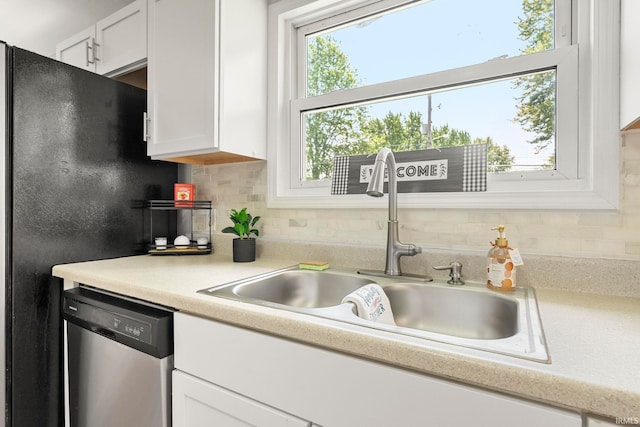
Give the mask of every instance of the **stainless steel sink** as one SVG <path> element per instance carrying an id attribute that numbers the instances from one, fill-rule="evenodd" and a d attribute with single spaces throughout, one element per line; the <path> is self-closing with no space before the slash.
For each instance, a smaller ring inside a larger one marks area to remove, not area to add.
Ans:
<path id="1" fill-rule="evenodd" d="M 280 271 L 268 276 L 262 276 L 237 283 L 233 286 L 222 288 L 217 296 L 226 296 L 222 294 L 231 294 L 243 299 L 263 301 L 287 306 L 305 308 L 315 308 L 335 306 L 340 304 L 344 296 L 367 284 L 373 283 L 370 279 L 353 275 L 307 270 L 290 270 L 286 271 Z"/>
<path id="2" fill-rule="evenodd" d="M 326 318 L 350 324 L 420 339 L 439 342 L 542 362 L 550 363 L 533 288 L 520 287 L 505 295 L 489 290 L 482 284 L 466 284 L 462 286 L 452 286 L 445 283 L 405 283 L 406 279 L 368 276 L 357 274 L 355 270 L 333 269 L 326 271 L 299 270 L 296 266 L 215 287 L 202 289 L 199 293 Z M 341 304 L 343 297 L 360 287 L 374 282 L 382 286 L 389 298 L 396 325 L 392 325 L 362 319 L 354 313 L 352 303 Z"/>
<path id="3" fill-rule="evenodd" d="M 466 338 L 479 339 L 496 339 L 505 338 L 515 335 L 518 331 L 518 304 L 515 299 L 473 288 L 459 287 L 447 287 L 427 286 L 407 283 L 391 284 L 383 289 L 389 298 L 395 321 L 398 326 Z"/>

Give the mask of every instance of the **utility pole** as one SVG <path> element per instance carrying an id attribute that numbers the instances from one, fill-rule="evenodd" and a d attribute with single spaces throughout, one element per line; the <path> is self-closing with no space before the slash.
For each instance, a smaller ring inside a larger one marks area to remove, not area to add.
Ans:
<path id="1" fill-rule="evenodd" d="M 427 123 L 422 123 L 422 132 L 426 137 L 426 148 L 429 149 L 433 148 L 432 145 L 432 95 L 428 93 L 427 98 L 428 96 L 427 119 Z"/>

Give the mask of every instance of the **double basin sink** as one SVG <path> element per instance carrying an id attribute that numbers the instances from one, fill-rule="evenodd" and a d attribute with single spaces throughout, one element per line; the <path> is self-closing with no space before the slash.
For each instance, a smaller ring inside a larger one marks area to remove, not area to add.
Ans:
<path id="1" fill-rule="evenodd" d="M 198 291 L 204 294 L 326 318 L 408 336 L 532 360 L 545 363 L 550 363 L 536 301 L 534 289 L 520 287 L 508 293 L 498 293 L 478 284 L 455 286 L 437 282 L 425 283 L 410 282 L 401 277 L 377 277 L 361 275 L 354 271 L 337 269 L 323 271 L 303 270 L 292 267 L 268 273 L 219 286 Z M 371 321 L 358 317 L 351 303 L 341 303 L 344 297 L 361 287 L 372 283 L 380 285 L 388 296 L 396 325 Z"/>

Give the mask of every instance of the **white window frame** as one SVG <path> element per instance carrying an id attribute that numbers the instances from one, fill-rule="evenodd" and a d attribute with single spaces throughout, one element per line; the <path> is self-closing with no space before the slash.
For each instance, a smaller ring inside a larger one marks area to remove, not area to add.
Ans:
<path id="1" fill-rule="evenodd" d="M 300 112 L 326 105 L 400 92 L 411 92 L 418 85 L 445 87 L 477 77 L 498 76 L 508 63 L 509 71 L 530 69 L 531 63 L 557 65 L 557 124 L 556 134 L 558 150 L 568 150 L 575 161 L 563 162 L 568 156 L 559 151 L 557 171 L 488 174 L 488 192 L 472 193 L 402 193 L 398 195 L 398 205 L 407 208 L 552 209 L 583 209 L 616 210 L 619 205 L 619 34 L 620 0 L 582 0 L 578 1 L 556 0 L 561 7 L 571 8 L 571 29 L 559 25 L 556 34 L 556 50 L 498 60 L 467 67 L 332 93 L 311 98 L 297 97 L 304 85 L 299 79 L 297 63 L 299 33 L 296 29 L 332 15 L 342 20 L 344 10 L 358 6 L 372 7 L 407 2 L 403 0 L 368 1 L 364 0 L 279 0 L 269 6 L 269 83 L 268 172 L 267 206 L 281 208 L 336 208 L 383 207 L 385 203 L 365 195 L 332 196 L 326 184 L 300 182 L 300 174 L 303 166 L 300 138 Z"/>

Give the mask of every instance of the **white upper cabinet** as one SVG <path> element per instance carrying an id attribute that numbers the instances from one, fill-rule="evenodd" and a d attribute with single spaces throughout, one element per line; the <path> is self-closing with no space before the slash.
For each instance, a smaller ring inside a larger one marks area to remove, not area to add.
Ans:
<path id="1" fill-rule="evenodd" d="M 148 110 L 145 129 L 148 155 L 155 159 L 163 159 L 186 163 L 205 164 L 233 162 L 266 158 L 266 78 L 267 0 L 237 0 L 231 1 L 209 0 L 149 0 L 148 43 Z"/>
<path id="2" fill-rule="evenodd" d="M 640 97 L 637 95 L 640 90 L 640 55 L 637 54 L 640 43 L 640 27 L 637 22 L 640 15 L 640 1 L 636 0 L 622 0 L 621 7 L 621 33 L 620 70 L 621 74 L 620 89 L 620 125 L 621 129 L 640 129 Z"/>
<path id="3" fill-rule="evenodd" d="M 146 0 L 138 0 L 121 9 L 92 26 L 56 45 L 56 58 L 61 61 L 100 74 L 113 76 L 122 74 L 139 68 L 146 63 L 147 49 L 147 5 Z"/>
<path id="4" fill-rule="evenodd" d="M 92 26 L 56 45 L 56 59 L 71 65 L 90 71 L 95 71 L 95 56 L 94 51 L 96 42 L 95 39 L 95 26 Z"/>
<path id="5" fill-rule="evenodd" d="M 119 10 L 96 24 L 96 37 L 99 48 L 100 57 L 96 64 L 96 71 L 100 74 L 110 74 L 117 71 L 121 74 L 138 68 L 146 63 L 147 53 L 147 0 L 136 0 L 135 2 Z"/>

